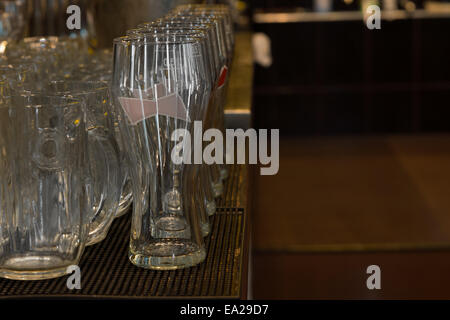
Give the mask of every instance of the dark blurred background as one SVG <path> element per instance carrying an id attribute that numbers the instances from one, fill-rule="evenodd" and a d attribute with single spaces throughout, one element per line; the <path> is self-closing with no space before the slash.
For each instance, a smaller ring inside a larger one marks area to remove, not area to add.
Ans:
<path id="1" fill-rule="evenodd" d="M 287 23 L 276 23 L 275 16 L 272 23 L 254 23 L 253 31 L 267 33 L 272 43 L 273 64 L 267 68 L 256 65 L 255 74 L 255 104 L 257 108 L 255 120 L 257 126 L 264 128 L 275 127 L 281 129 L 282 134 L 310 134 L 399 133 L 448 131 L 450 127 L 448 102 L 450 97 L 450 62 L 450 19 L 446 17 L 401 18 L 382 21 L 380 30 L 369 30 L 361 20 L 328 21 L 325 13 L 322 21 L 302 21 Z M 311 9 L 311 1 L 253 1 L 253 7 L 257 14 L 265 13 L 268 18 L 270 13 L 282 9 L 287 11 L 294 10 L 303 5 L 306 10 Z M 358 10 L 358 3 L 354 0 L 347 6 L 344 1 L 333 1 L 333 9 Z M 423 5 L 416 2 L 416 9 Z"/>
<path id="2" fill-rule="evenodd" d="M 450 277 L 446 274 L 450 263 L 450 121 L 450 3 L 423 1 L 378 1 L 334 0 L 330 1 L 254 0 L 249 4 L 253 32 L 264 34 L 270 40 L 271 66 L 255 64 L 254 81 L 254 125 L 259 128 L 279 128 L 281 136 L 280 147 L 280 170 L 276 176 L 261 176 L 255 170 L 253 194 L 253 297 L 258 298 L 300 298 L 304 299 L 343 298 L 349 299 L 382 298 L 410 299 L 450 298 Z M 381 29 L 368 29 L 363 19 L 365 8 L 369 3 L 381 6 Z M 366 267 L 372 264 L 379 265 L 382 271 L 382 290 L 368 290 L 366 286 Z"/>

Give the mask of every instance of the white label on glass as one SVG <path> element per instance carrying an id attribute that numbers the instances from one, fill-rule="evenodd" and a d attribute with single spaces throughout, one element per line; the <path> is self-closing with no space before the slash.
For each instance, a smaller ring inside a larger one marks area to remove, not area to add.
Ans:
<path id="1" fill-rule="evenodd" d="M 120 97 L 119 101 L 125 113 L 133 125 L 135 125 L 145 119 L 158 115 L 162 115 L 185 121 L 190 121 L 187 108 L 180 96 L 176 93 L 166 95 L 167 89 L 163 86 L 159 84 L 156 88 L 157 93 L 155 98 L 152 89 L 144 90 L 134 90 L 134 97 Z"/>

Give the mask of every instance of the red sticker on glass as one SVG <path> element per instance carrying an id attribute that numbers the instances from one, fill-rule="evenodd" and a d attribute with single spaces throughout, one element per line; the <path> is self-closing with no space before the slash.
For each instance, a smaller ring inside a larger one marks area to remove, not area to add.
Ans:
<path id="1" fill-rule="evenodd" d="M 227 76 L 228 69 L 227 66 L 223 66 L 220 73 L 217 84 L 217 87 L 220 88 L 224 85 L 226 80 Z"/>

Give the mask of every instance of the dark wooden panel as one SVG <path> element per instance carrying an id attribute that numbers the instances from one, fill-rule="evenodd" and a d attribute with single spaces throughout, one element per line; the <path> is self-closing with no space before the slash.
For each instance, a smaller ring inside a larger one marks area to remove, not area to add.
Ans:
<path id="1" fill-rule="evenodd" d="M 419 251 L 417 252 L 361 253 L 258 253 L 254 254 L 253 292 L 255 299 L 450 299 L 450 251 L 427 252 Z M 381 267 L 381 290 L 368 290 L 366 286 L 366 268 L 373 263 Z"/>
<path id="2" fill-rule="evenodd" d="M 450 246 L 450 198 L 448 194 L 450 187 L 450 135 L 440 135 L 420 136 L 300 138 L 282 139 L 280 150 L 280 169 L 277 175 L 271 176 L 255 175 L 254 198 L 254 247 L 259 250 L 292 250 L 296 251 L 386 249 Z"/>
<path id="3" fill-rule="evenodd" d="M 381 30 L 365 30 L 365 36 L 369 37 L 372 42 L 372 47 L 373 51 L 371 55 L 371 61 L 373 73 L 373 82 L 407 82 L 411 80 L 412 76 L 412 36 L 412 20 L 407 20 L 389 21 L 383 20 Z"/>
<path id="4" fill-rule="evenodd" d="M 307 23 L 305 24 L 291 24 L 287 25 L 283 24 L 263 25 L 255 26 L 255 32 L 265 32 L 271 39 L 271 48 L 273 59 L 273 63 L 269 68 L 265 68 L 255 65 L 255 84 L 279 85 L 297 83 L 305 84 L 314 82 L 315 76 L 316 33 L 318 28 L 313 24 Z"/>
<path id="5" fill-rule="evenodd" d="M 363 106 L 363 95 L 355 93 L 337 93 L 333 94 L 322 95 L 317 97 L 318 104 L 317 105 L 318 120 L 317 127 L 318 125 L 317 131 L 324 134 L 337 133 L 353 133 L 364 132 L 365 122 L 367 115 Z"/>
<path id="6" fill-rule="evenodd" d="M 315 97 L 308 95 L 271 95 L 269 96 L 254 96 L 254 103 L 257 110 L 254 114 L 254 120 L 256 128 L 279 128 L 282 134 L 306 133 L 310 134 L 316 131 L 317 127 L 317 122 L 316 101 Z"/>
<path id="7" fill-rule="evenodd" d="M 368 116 L 370 124 L 369 132 L 385 133 L 388 132 L 392 133 L 411 132 L 413 129 L 412 116 L 412 97 L 410 93 L 406 92 L 383 92 L 379 93 L 374 93 L 370 101 L 370 113 Z"/>
<path id="8" fill-rule="evenodd" d="M 450 131 L 450 110 L 449 106 L 450 98 L 450 91 L 439 91 L 437 92 L 426 92 L 421 95 L 422 104 L 421 109 L 421 116 L 422 127 L 424 131 Z"/>
<path id="9" fill-rule="evenodd" d="M 423 81 L 431 82 L 440 81 L 448 81 L 450 78 L 450 65 L 447 60 L 450 56 L 450 41 L 446 40 L 450 31 L 450 19 L 430 19 L 422 22 L 421 25 L 421 35 L 420 39 L 421 43 L 421 73 Z"/>
<path id="10" fill-rule="evenodd" d="M 450 64 L 446 63 L 450 54 L 450 46 L 447 40 L 450 30 L 450 19 L 419 19 L 383 20 L 381 30 L 368 30 L 361 21 L 288 23 L 282 24 L 257 24 L 254 30 L 267 33 L 272 40 L 273 65 L 268 68 L 255 67 L 255 113 L 256 125 L 260 127 L 278 127 L 283 133 L 312 134 L 420 132 L 425 131 L 450 132 L 450 122 L 444 120 L 449 116 L 447 109 L 450 78 Z M 276 122 L 276 119 L 286 119 L 292 115 L 305 116 L 305 123 L 300 119 L 297 127 L 293 126 L 286 120 L 286 124 Z M 280 108 L 280 104 L 290 108 Z M 297 113 L 294 108 L 300 109 Z"/>

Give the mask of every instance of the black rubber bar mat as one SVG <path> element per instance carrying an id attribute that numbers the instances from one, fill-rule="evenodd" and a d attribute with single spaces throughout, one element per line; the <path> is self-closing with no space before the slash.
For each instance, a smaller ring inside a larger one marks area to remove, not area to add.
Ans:
<path id="1" fill-rule="evenodd" d="M 241 291 L 241 278 L 244 259 L 243 254 L 245 223 L 245 213 L 243 208 L 221 207 L 226 203 L 232 203 L 235 196 L 229 193 L 237 193 L 237 181 L 241 171 L 239 166 L 230 167 L 230 175 L 225 186 L 224 198 L 219 200 L 216 214 L 211 219 L 211 234 L 205 238 L 207 257 L 205 261 L 199 265 L 191 268 L 169 271 L 156 271 L 139 268 L 130 263 L 128 259 L 128 250 L 131 213 L 115 220 L 105 240 L 98 244 L 86 248 L 79 265 L 81 270 L 81 289 L 67 289 L 67 276 L 49 280 L 27 281 L 12 280 L 0 278 L 0 298 L 109 298 L 132 299 L 189 297 L 214 298 L 239 298 Z"/>

